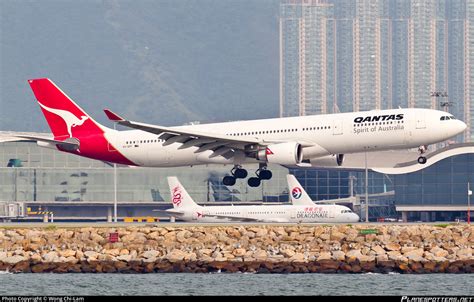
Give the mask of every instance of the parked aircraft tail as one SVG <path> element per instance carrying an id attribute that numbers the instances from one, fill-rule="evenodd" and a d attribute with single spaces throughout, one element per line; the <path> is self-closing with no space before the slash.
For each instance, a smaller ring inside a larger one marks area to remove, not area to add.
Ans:
<path id="1" fill-rule="evenodd" d="M 290 199 L 293 205 L 303 205 L 314 206 L 315 204 L 311 199 L 298 181 L 294 175 L 288 174 L 287 179 L 289 190 Z"/>
<path id="2" fill-rule="evenodd" d="M 179 178 L 172 176 L 174 177 L 168 177 L 168 183 L 170 188 L 171 198 L 172 203 L 174 208 L 182 208 L 199 207 L 199 205 L 194 202 L 178 179 Z"/>

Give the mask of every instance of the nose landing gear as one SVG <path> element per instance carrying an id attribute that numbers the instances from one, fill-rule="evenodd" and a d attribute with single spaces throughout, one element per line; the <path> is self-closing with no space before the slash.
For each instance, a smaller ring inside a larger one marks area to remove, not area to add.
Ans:
<path id="1" fill-rule="evenodd" d="M 417 160 L 419 164 L 425 164 L 427 162 L 427 158 L 424 156 L 423 155 L 427 150 L 427 146 L 423 145 L 418 148 L 418 151 L 420 155 Z"/>

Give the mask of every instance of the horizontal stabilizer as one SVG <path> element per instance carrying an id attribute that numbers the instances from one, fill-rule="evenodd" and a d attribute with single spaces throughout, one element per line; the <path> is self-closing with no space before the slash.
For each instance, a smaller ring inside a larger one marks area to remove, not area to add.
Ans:
<path id="1" fill-rule="evenodd" d="M 153 210 L 153 212 L 157 212 L 159 215 L 172 216 L 183 216 L 184 214 L 183 212 L 175 211 L 171 209 L 167 210 Z"/>
<path id="2" fill-rule="evenodd" d="M 64 149 L 68 151 L 74 151 L 78 149 L 79 149 L 79 145 L 80 145 L 78 140 L 74 138 L 67 139 L 63 141 L 56 140 L 52 139 L 48 139 L 43 137 L 30 136 L 26 135 L 15 135 L 15 137 L 22 139 L 40 142 L 46 143 L 51 145 L 55 145 Z"/>
<path id="3" fill-rule="evenodd" d="M 77 146 L 79 145 L 79 142 L 77 140 L 71 141 L 67 141 L 69 140 L 62 141 L 40 137 L 23 135 L 15 135 L 16 137 L 21 138 L 28 140 L 37 141 L 41 141 L 55 144 L 60 145 L 58 144 L 62 145 Z"/>

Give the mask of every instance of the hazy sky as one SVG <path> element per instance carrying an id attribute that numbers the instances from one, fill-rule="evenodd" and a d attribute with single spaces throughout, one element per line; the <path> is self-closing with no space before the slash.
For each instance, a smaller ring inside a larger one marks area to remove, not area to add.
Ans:
<path id="1" fill-rule="evenodd" d="M 26 1 L 0 0 L 0 130 L 50 131 L 27 83 L 30 78 L 49 77 L 96 120 L 110 126 L 101 109 L 109 108 L 131 119 L 165 125 L 178 125 L 192 121 L 212 122 L 242 119 L 277 117 L 279 110 L 278 0 L 187 0 L 119 1 L 64 0 Z"/>

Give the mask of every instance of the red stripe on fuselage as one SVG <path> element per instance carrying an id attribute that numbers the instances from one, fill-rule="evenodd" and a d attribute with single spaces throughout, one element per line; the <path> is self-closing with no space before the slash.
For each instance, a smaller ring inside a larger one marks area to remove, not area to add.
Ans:
<path id="1" fill-rule="evenodd" d="M 122 154 L 113 146 L 109 144 L 103 133 L 102 133 L 89 136 L 85 136 L 78 138 L 80 142 L 80 146 L 79 150 L 73 151 L 69 151 L 58 148 L 59 150 L 81 156 L 103 161 L 126 165 L 139 166 L 127 158 Z"/>

